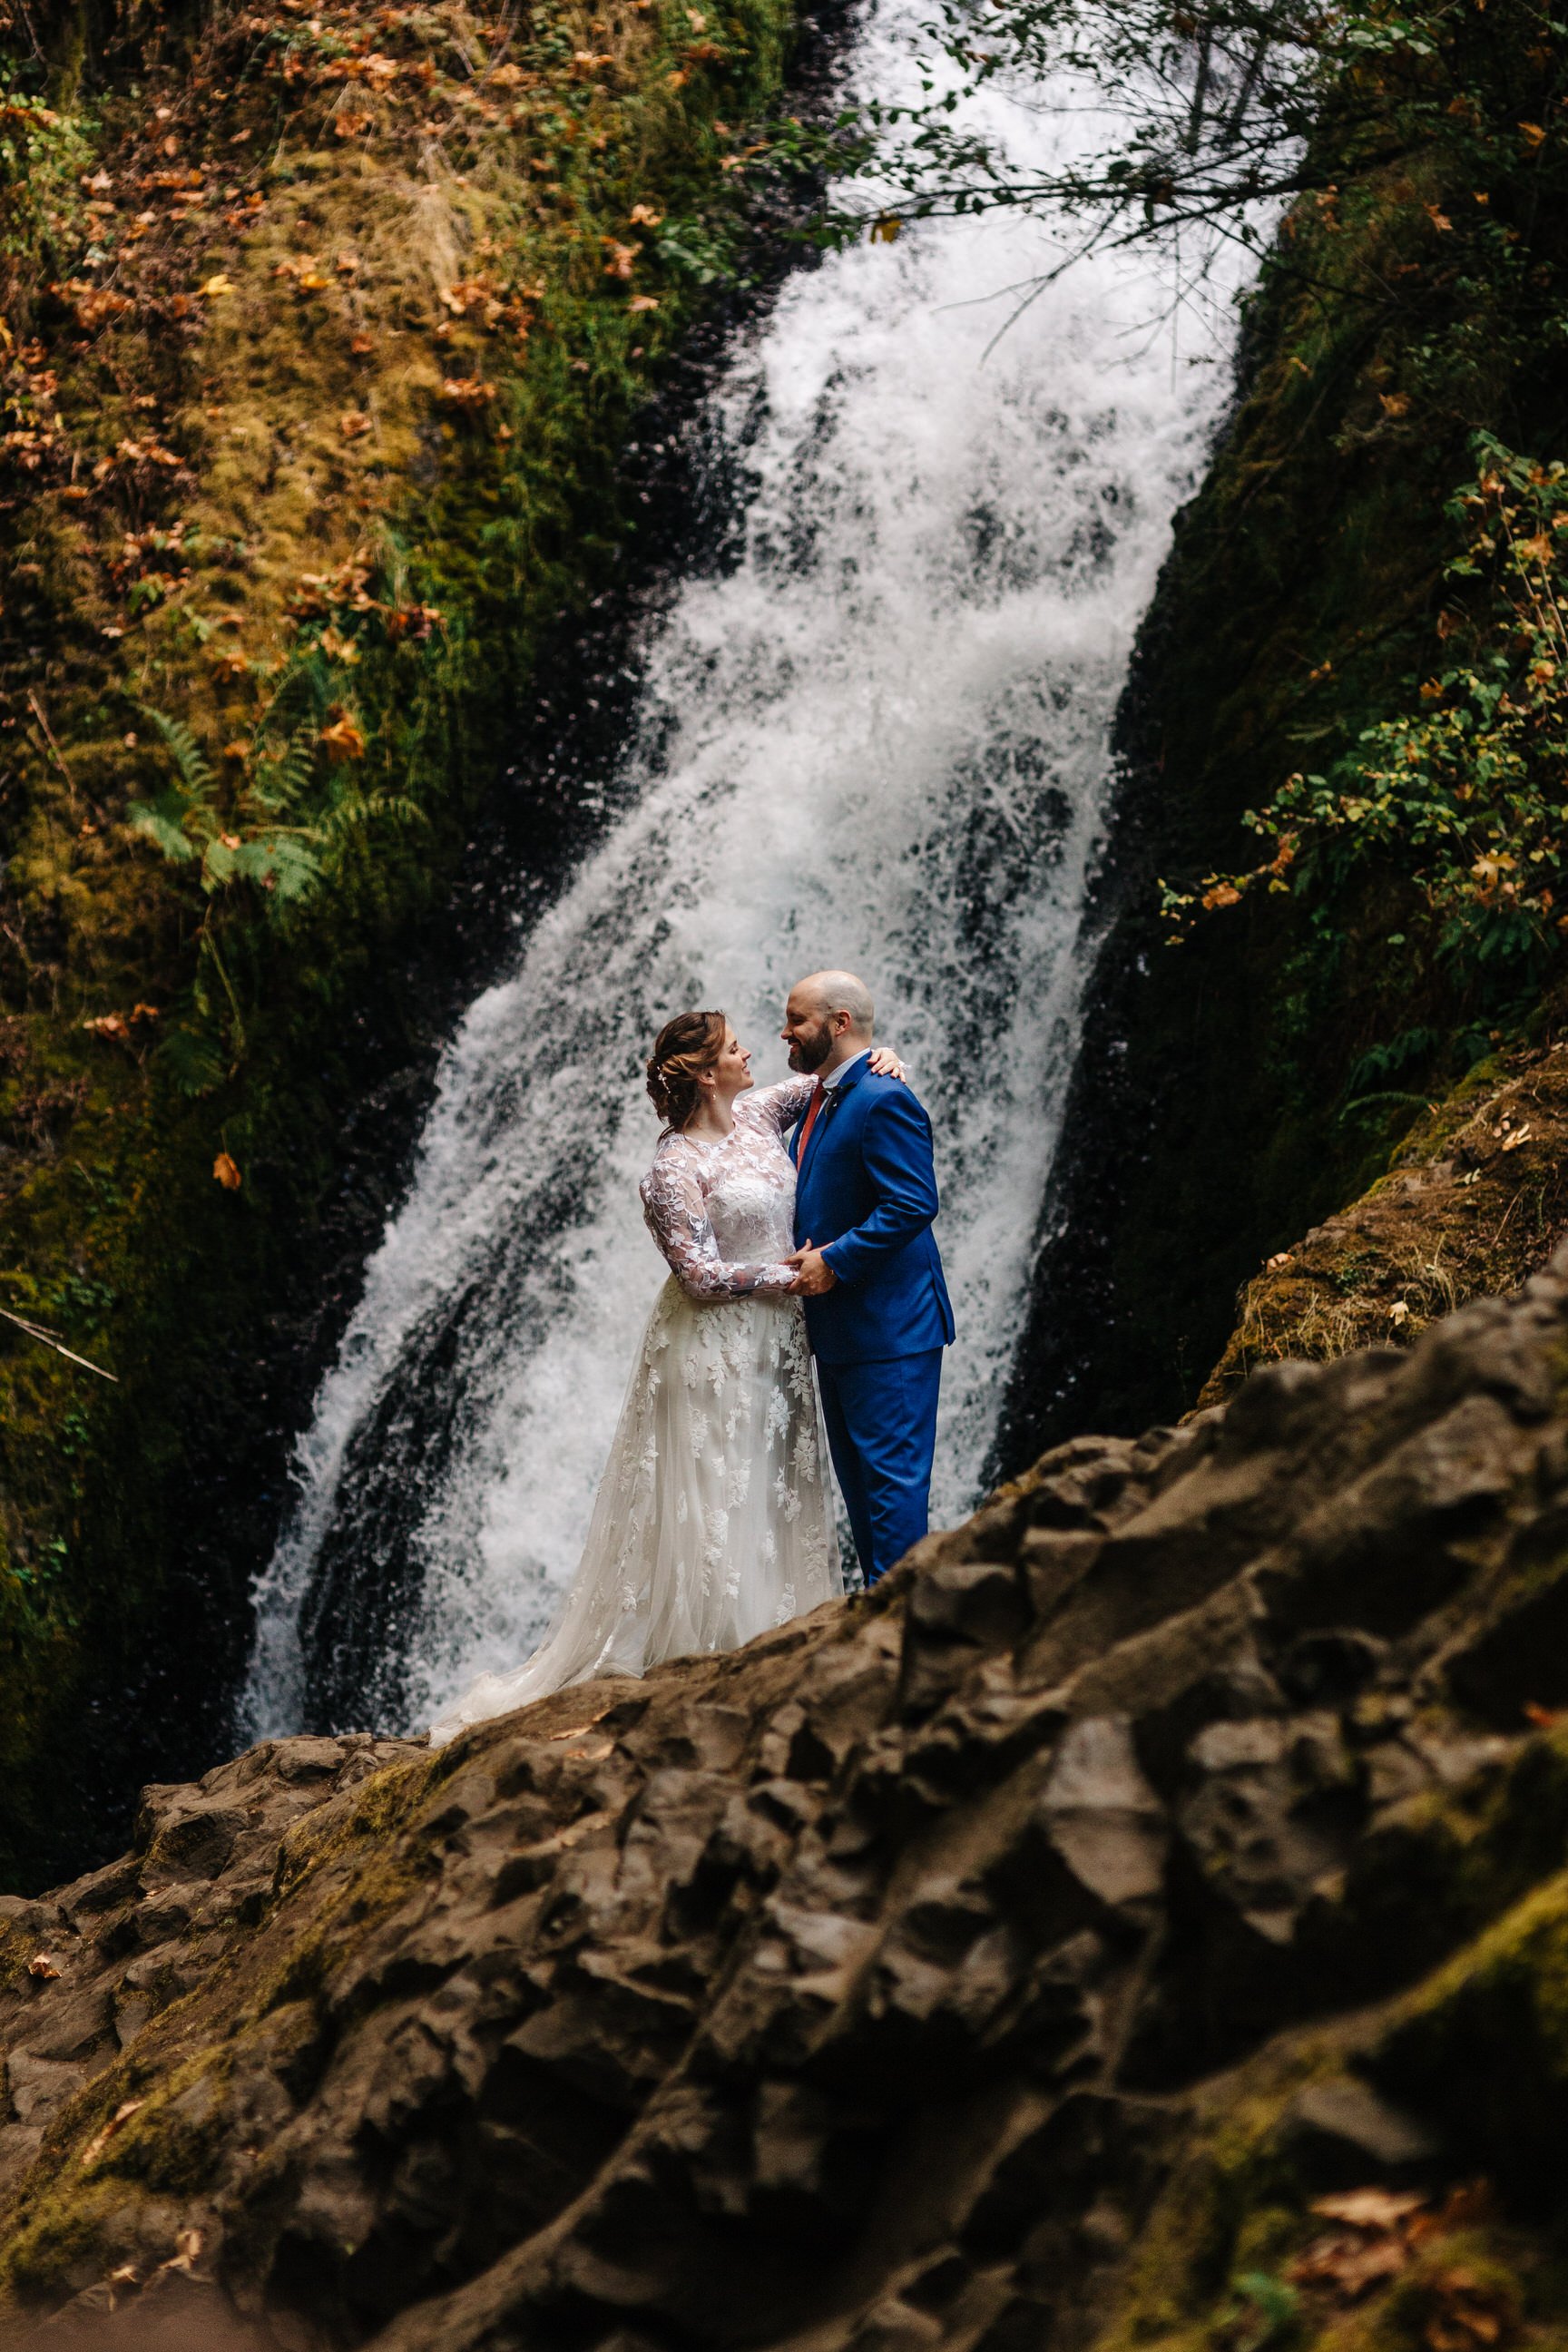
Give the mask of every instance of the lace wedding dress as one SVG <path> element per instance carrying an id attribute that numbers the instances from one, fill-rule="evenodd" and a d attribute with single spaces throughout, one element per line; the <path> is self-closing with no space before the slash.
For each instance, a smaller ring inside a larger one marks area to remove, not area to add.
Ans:
<path id="1" fill-rule="evenodd" d="M 737 1097 L 731 1135 L 710 1143 L 667 1131 L 640 1188 L 646 1220 L 672 1272 L 653 1306 L 597 1496 L 584 1550 L 553 1633 L 527 1662 L 509 1674 L 482 1675 L 431 1729 L 432 1743 L 572 1684 L 609 1674 L 637 1674 L 673 1655 L 726 1651 L 843 1591 L 822 1424 L 800 1300 L 789 1297 L 795 1172 L 782 1139 L 805 1108 L 815 1081 L 805 1076 Z"/>

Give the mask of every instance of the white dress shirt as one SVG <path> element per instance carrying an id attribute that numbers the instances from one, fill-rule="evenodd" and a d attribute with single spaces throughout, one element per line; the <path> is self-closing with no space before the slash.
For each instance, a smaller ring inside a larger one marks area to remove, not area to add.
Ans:
<path id="1" fill-rule="evenodd" d="M 872 1049 L 868 1047 L 823 1076 L 822 1082 L 825 1091 L 830 1091 L 836 1087 L 849 1071 L 867 1057 Z"/>

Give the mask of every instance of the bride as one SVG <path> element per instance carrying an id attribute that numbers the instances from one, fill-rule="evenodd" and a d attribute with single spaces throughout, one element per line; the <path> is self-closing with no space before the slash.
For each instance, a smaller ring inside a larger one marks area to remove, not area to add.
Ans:
<path id="1" fill-rule="evenodd" d="M 784 1139 L 806 1108 L 816 1080 L 809 1075 L 756 1089 L 750 1057 L 721 1012 L 683 1013 L 661 1029 L 647 1064 L 647 1091 L 666 1126 L 640 1189 L 646 1222 L 672 1271 L 654 1303 L 596 1498 L 584 1550 L 552 1633 L 527 1662 L 506 1675 L 482 1675 L 430 1730 L 437 1746 L 467 1727 L 596 1675 L 640 1673 L 676 1654 L 727 1651 L 843 1591 L 822 1423 L 800 1299 L 792 1295 L 795 1172 Z M 897 1055 L 877 1048 L 871 1066 L 883 1075 L 903 1076 Z"/>

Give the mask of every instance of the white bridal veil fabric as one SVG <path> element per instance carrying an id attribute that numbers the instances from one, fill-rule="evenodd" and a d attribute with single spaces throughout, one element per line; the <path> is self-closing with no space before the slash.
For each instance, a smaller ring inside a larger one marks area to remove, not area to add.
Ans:
<path id="1" fill-rule="evenodd" d="M 728 1650 L 843 1591 L 822 1426 L 800 1300 L 783 1295 L 790 1280 L 795 1176 L 782 1139 L 805 1108 L 815 1081 L 801 1077 L 737 1097 L 731 1135 L 710 1145 L 674 1132 L 663 1136 L 641 1188 L 646 1221 L 673 1271 L 654 1301 L 592 1516 L 586 1545 L 553 1632 L 531 1658 L 508 1674 L 481 1675 L 430 1731 L 440 1745 L 464 1727 L 597 1675 L 640 1672 L 675 1654 Z"/>

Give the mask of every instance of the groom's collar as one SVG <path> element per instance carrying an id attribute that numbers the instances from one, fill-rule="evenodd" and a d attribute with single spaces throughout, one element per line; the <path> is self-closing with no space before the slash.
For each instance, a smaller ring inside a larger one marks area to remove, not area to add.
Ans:
<path id="1" fill-rule="evenodd" d="M 833 1071 L 825 1075 L 822 1081 L 825 1090 L 832 1092 L 846 1085 L 855 1083 L 864 1073 L 867 1059 L 871 1049 L 868 1047 L 856 1055 L 836 1066 Z"/>

